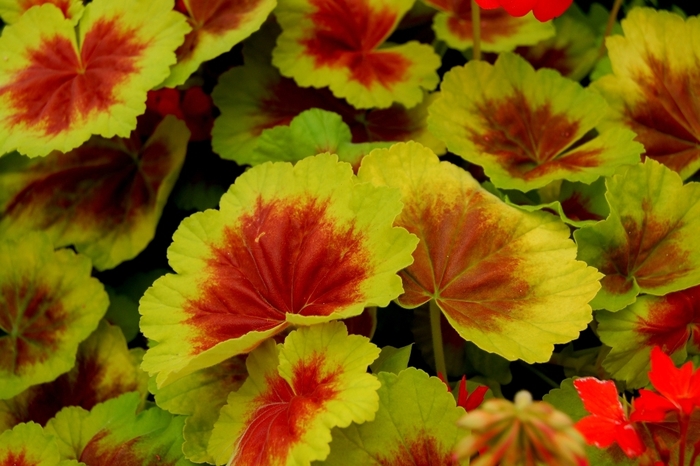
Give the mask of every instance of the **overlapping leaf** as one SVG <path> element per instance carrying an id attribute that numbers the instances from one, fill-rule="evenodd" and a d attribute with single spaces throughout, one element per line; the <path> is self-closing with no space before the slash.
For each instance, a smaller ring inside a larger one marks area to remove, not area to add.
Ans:
<path id="1" fill-rule="evenodd" d="M 249 355 L 247 362 L 249 377 L 239 391 L 231 394 L 214 428 L 209 451 L 215 457 L 215 464 L 303 466 L 328 457 L 332 427 L 346 427 L 352 423 L 361 423 L 373 420 L 379 405 L 379 398 L 377 394 L 380 384 L 376 377 L 366 373 L 368 365 L 379 356 L 379 349 L 362 336 L 348 335 L 343 323 L 334 322 L 300 329 L 291 333 L 285 340 L 284 345 L 275 345 L 270 339 Z"/>
<path id="2" fill-rule="evenodd" d="M 557 70 L 564 76 L 574 80 L 579 81 L 589 73 L 598 60 L 601 40 L 609 13 L 599 4 L 595 3 L 591 6 L 588 14 L 584 14 L 576 4 L 572 4 L 565 14 L 553 21 L 556 31 L 555 36 L 530 47 L 519 47 L 515 52 L 521 55 L 537 69 L 545 67 Z"/>
<path id="3" fill-rule="evenodd" d="M 313 464 L 332 466 L 377 465 L 434 465 L 457 466 L 463 463 L 452 459 L 452 450 L 458 440 L 464 436 L 455 423 L 464 413 L 464 409 L 456 407 L 454 398 L 440 380 L 414 368 L 409 368 L 397 374 L 384 372 L 377 375 L 382 387 L 378 390 L 380 407 L 373 422 L 334 429 L 330 455 L 326 461 Z"/>
<path id="4" fill-rule="evenodd" d="M 6 431 L 0 435 L 0 465 L 5 466 L 78 466 L 77 461 L 62 461 L 56 441 L 50 436 L 45 434 L 40 425 L 33 423 L 17 425 L 14 429 Z"/>
<path id="5" fill-rule="evenodd" d="M 6 240 L 0 242 L 0 399 L 11 398 L 32 385 L 50 381 L 71 369 L 75 362 L 78 345 L 92 333 L 108 307 L 108 298 L 102 285 L 95 279 L 90 277 L 91 267 L 90 260 L 67 250 L 54 251 L 52 244 L 44 234 L 31 233 L 16 241 Z"/>
<path id="6" fill-rule="evenodd" d="M 622 127 L 598 128 L 598 124 L 608 110 L 607 104 L 594 93 L 548 69 L 534 70 L 525 60 L 514 54 L 501 54 L 494 66 L 484 62 L 474 61 L 461 68 L 455 68 L 446 74 L 441 89 L 441 97 L 430 107 L 429 126 L 435 135 L 446 142 L 449 150 L 482 167 L 497 187 L 518 189 L 524 191 L 544 186 L 554 180 L 564 179 L 589 183 L 602 175 L 611 175 L 619 165 L 636 163 L 643 149 L 640 144 L 633 142 L 634 133 Z"/>
<path id="7" fill-rule="evenodd" d="M 436 71 L 441 61 L 430 46 L 413 41 L 399 45 L 383 44 L 415 0 L 280 0 L 275 15 L 283 31 L 273 52 L 273 63 L 284 76 L 291 77 L 302 87 L 329 87 L 336 97 L 344 98 L 356 108 L 387 108 L 396 102 L 411 108 L 423 101 L 423 90 L 431 90 L 440 82 Z"/>
<path id="8" fill-rule="evenodd" d="M 610 125 L 625 124 L 637 133 L 637 140 L 645 145 L 645 155 L 658 161 L 679 173 L 684 180 L 700 168 L 700 98 L 695 90 L 700 86 L 700 18 L 695 16 L 686 19 L 669 12 L 640 8 L 632 10 L 622 24 L 624 36 L 614 36 L 607 39 L 607 46 L 614 74 L 603 77 L 594 83 L 593 88 L 602 93 L 611 105 L 615 112 Z"/>
<path id="9" fill-rule="evenodd" d="M 306 325 L 359 315 L 366 306 L 385 306 L 402 292 L 401 279 L 395 274 L 412 262 L 411 254 L 418 240 L 403 229 L 392 227 L 392 221 L 401 209 L 398 191 L 357 182 L 349 164 L 337 162 L 336 156 L 324 154 L 304 159 L 293 166 L 287 163 L 263 164 L 243 174 L 222 198 L 220 211 L 211 210 L 196 214 L 183 221 L 168 252 L 170 264 L 178 274 L 161 277 L 141 300 L 142 332 L 157 343 L 145 354 L 143 368 L 156 376 L 160 386 L 201 368 L 211 366 L 232 356 L 250 351 L 266 338 L 280 332 L 291 324 Z"/>
<path id="10" fill-rule="evenodd" d="M 603 363 L 604 368 L 617 380 L 625 380 L 629 388 L 637 388 L 647 385 L 649 381 L 647 374 L 650 369 L 650 356 L 652 348 L 657 346 L 672 357 L 676 363 L 684 362 L 687 355 L 686 347 L 689 342 L 697 347 L 700 342 L 700 287 L 696 286 L 688 289 L 668 294 L 662 297 L 650 296 L 643 296 L 623 310 L 615 313 L 599 312 L 596 317 L 599 323 L 598 331 L 601 341 L 612 348 Z"/>
<path id="11" fill-rule="evenodd" d="M 337 113 L 350 128 L 353 143 L 385 141 L 403 141 L 414 140 L 430 147 L 437 153 L 445 153 L 444 144 L 436 139 L 427 129 L 427 108 L 436 96 L 426 94 L 420 103 L 409 109 L 397 103 L 387 109 L 357 110 L 344 100 L 335 98 L 327 89 L 300 88 L 292 79 L 281 77 L 279 73 L 269 62 L 269 56 L 272 45 L 267 43 L 275 33 L 265 28 L 259 34 L 255 34 L 246 44 L 246 64 L 222 74 L 212 95 L 221 115 L 216 119 L 212 133 L 213 150 L 226 159 L 234 160 L 241 165 L 258 163 L 259 157 L 255 151 L 259 137 L 264 130 L 281 125 L 287 125 L 300 113 L 313 107 Z"/>
<path id="12" fill-rule="evenodd" d="M 156 407 L 147 410 L 137 414 L 137 410 L 140 404 L 140 394 L 133 392 L 109 400 L 94 407 L 90 412 L 78 407 L 70 407 L 63 410 L 47 424 L 45 431 L 57 439 L 62 459 L 77 460 L 86 466 L 123 465 L 149 465 L 194 466 L 182 456 L 182 430 L 184 418 L 174 416 Z"/>
<path id="13" fill-rule="evenodd" d="M 284 161 L 295 162 L 312 155 L 327 152 L 337 154 L 340 161 L 348 162 L 356 169 L 365 155 L 375 148 L 389 147 L 391 143 L 387 142 L 381 143 L 371 142 L 355 144 L 351 142 L 352 136 L 350 129 L 337 114 L 319 109 L 311 109 L 301 113 L 292 120 L 288 126 L 279 126 L 263 131 L 255 151 L 257 160 L 249 162 L 253 165 L 267 161 Z"/>
<path id="14" fill-rule="evenodd" d="M 207 448 L 215 423 L 219 416 L 220 409 L 226 404 L 229 394 L 239 389 L 247 377 L 247 370 L 245 366 L 245 356 L 236 356 L 216 365 L 196 372 L 173 383 L 162 389 L 157 389 L 153 383 L 151 387 L 155 395 L 155 399 L 158 406 L 174 414 L 187 415 L 183 432 L 183 453 L 190 460 L 198 463 L 202 462 L 213 463 L 215 459 L 207 453 Z"/>
<path id="15" fill-rule="evenodd" d="M 480 11 L 481 43 L 482 50 L 492 52 L 512 51 L 518 46 L 532 45 L 549 38 L 555 34 L 555 30 L 550 22 L 543 23 L 539 21 L 531 14 L 519 17 L 510 16 L 502 7 Z M 438 39 L 443 40 L 449 47 L 459 50 L 465 50 L 473 46 L 473 26 L 471 14 L 471 0 L 422 0 L 439 10 L 433 21 L 433 28 Z"/>
<path id="16" fill-rule="evenodd" d="M 575 338 L 591 319 L 590 301 L 599 289 L 598 272 L 575 259 L 576 247 L 569 238 L 569 229 L 558 219 L 548 214 L 523 212 L 504 203 L 483 189 L 464 171 L 449 163 L 441 163 L 431 151 L 415 143 L 402 144 L 386 149 L 377 149 L 364 158 L 358 176 L 361 180 L 396 187 L 401 190 L 404 207 L 395 223 L 418 235 L 420 242 L 414 256 L 415 262 L 400 273 L 406 291 L 397 299 L 400 305 L 412 308 L 434 299 L 450 323 L 461 336 L 487 351 L 497 353 L 511 360 L 518 358 L 531 362 L 548 360 L 553 349 L 553 344 L 567 342 Z"/>
<path id="17" fill-rule="evenodd" d="M 557 214 L 566 223 L 575 227 L 588 226 L 604 219 L 609 215 L 610 209 L 605 196 L 605 178 L 601 177 L 591 184 L 575 183 L 564 181 L 561 185 L 556 196 L 556 200 L 542 203 L 534 203 L 527 197 L 518 192 L 508 191 L 502 195 L 506 202 L 519 208 L 530 212 L 538 210 L 544 210 Z M 539 196 L 540 202 L 544 201 L 543 196 Z M 512 193 L 513 199 L 508 198 Z M 520 201 L 524 201 L 521 205 Z"/>
<path id="18" fill-rule="evenodd" d="M 230 50 L 235 45 L 260 28 L 265 20 L 276 5 L 278 0 L 245 0 L 241 1 L 221 0 L 184 0 L 188 21 L 192 28 L 185 38 L 184 43 L 177 49 L 177 63 L 171 69 L 171 74 L 162 85 L 173 87 L 184 83 L 191 74 L 196 71 L 200 64 Z"/>
<path id="19" fill-rule="evenodd" d="M 29 10 L 14 24 L 4 29 L 0 42 L 3 58 L 0 62 L 0 154 L 15 150 L 30 156 L 43 156 L 54 150 L 66 152 L 87 141 L 93 133 L 105 137 L 127 137 L 136 126 L 136 117 L 144 111 L 147 91 L 164 80 L 175 60 L 174 50 L 181 44 L 189 28 L 183 16 L 172 11 L 172 0 L 127 0 L 118 2 L 95 0 L 88 5 L 76 29 L 55 5 L 47 4 Z"/>
<path id="20" fill-rule="evenodd" d="M 189 133 L 184 123 L 170 116 L 162 121 L 148 141 L 142 146 L 137 135 L 132 133 L 132 139 L 117 139 L 109 140 L 95 136 L 86 144 L 65 154 L 57 152 L 46 158 L 32 159 L 15 154 L 0 159 L 0 236 L 20 236 L 30 231 L 40 229 L 48 234 L 57 247 L 71 245 L 92 259 L 95 267 L 100 270 L 111 268 L 141 252 L 153 238 L 158 220 L 184 161 Z"/>
<path id="21" fill-rule="evenodd" d="M 79 20 L 82 15 L 84 8 L 82 0 L 0 0 L 0 17 L 4 23 L 9 24 L 15 23 L 27 10 L 35 6 L 39 6 L 48 3 L 52 4 L 60 9 L 65 18 L 69 18 L 75 23 Z"/>
<path id="22" fill-rule="evenodd" d="M 574 233 L 579 249 L 578 258 L 601 271 L 606 276 L 601 280 L 602 288 L 591 304 L 594 308 L 618 311 L 634 301 L 640 292 L 656 295 L 662 295 L 700 284 L 700 250 L 697 246 L 698 231 L 700 231 L 700 186 L 697 182 L 684 185 L 678 174 L 648 158 L 645 163 L 621 168 L 617 174 L 606 181 L 607 191 L 606 196 L 612 213 L 606 220 L 579 230 Z"/>
<path id="23" fill-rule="evenodd" d="M 88 410 L 97 404 L 130 391 L 139 391 L 144 401 L 147 393 L 146 386 L 148 377 L 139 367 L 143 352 L 142 348 L 129 350 L 121 330 L 103 321 L 95 332 L 79 346 L 75 365 L 70 371 L 51 382 L 33 386 L 11 399 L 0 401 L 0 431 L 20 423 L 32 421 L 43 425 L 65 406 L 80 406 Z"/>

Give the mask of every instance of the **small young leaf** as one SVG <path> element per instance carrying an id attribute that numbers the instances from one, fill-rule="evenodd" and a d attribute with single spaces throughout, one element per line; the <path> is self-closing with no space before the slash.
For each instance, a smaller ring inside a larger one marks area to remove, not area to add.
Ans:
<path id="1" fill-rule="evenodd" d="M 310 109 L 299 114 L 290 122 L 289 126 L 280 125 L 263 131 L 260 138 L 255 152 L 258 156 L 256 160 L 249 162 L 254 165 L 267 161 L 288 161 L 293 163 L 307 157 L 326 152 L 337 154 L 340 161 L 348 162 L 356 169 L 365 155 L 375 148 L 389 147 L 392 143 L 388 142 L 365 143 L 355 144 L 351 142 L 352 137 L 350 129 L 338 114 L 318 109 Z"/>
<path id="2" fill-rule="evenodd" d="M 401 348 L 396 348 L 389 346 L 383 347 L 377 360 L 370 366 L 372 373 L 377 374 L 380 372 L 389 372 L 397 374 L 408 367 L 411 351 L 413 345 L 409 345 Z"/>

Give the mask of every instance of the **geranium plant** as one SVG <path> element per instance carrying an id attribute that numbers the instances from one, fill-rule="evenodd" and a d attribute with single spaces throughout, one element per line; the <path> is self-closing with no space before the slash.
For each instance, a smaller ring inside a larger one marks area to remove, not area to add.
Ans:
<path id="1" fill-rule="evenodd" d="M 700 21 L 700 7 L 686 11 L 663 1 L 399 0 L 0 0 L 0 465 L 394 465 L 700 465 L 700 185 L 695 181 L 700 162 Z"/>

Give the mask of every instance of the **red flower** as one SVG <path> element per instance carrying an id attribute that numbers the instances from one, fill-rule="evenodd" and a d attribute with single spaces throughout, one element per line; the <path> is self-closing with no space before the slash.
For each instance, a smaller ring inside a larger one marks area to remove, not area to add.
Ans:
<path id="1" fill-rule="evenodd" d="M 695 407 L 700 407 L 700 370 L 693 370 L 692 362 L 688 362 L 680 368 L 676 368 L 671 358 L 658 347 L 653 347 L 651 354 L 651 370 L 649 374 L 649 378 L 658 393 L 644 389 L 640 390 L 640 396 L 634 403 L 635 411 L 632 417 L 634 421 L 661 422 L 669 412 L 675 411 L 680 416 L 689 416 Z"/>
<path id="2" fill-rule="evenodd" d="M 518 17 L 523 16 L 532 11 L 537 19 L 542 22 L 550 20 L 563 14 L 571 5 L 573 0 L 475 0 L 483 9 L 492 9 L 502 7 L 512 16 Z"/>
<path id="3" fill-rule="evenodd" d="M 606 448 L 616 442 L 628 457 L 634 458 L 640 455 L 645 451 L 645 447 L 640 436 L 632 422 L 628 419 L 620 401 L 614 382 L 610 381 L 601 381 L 593 377 L 586 377 L 575 380 L 574 384 L 583 402 L 585 409 L 592 414 L 581 419 L 574 425 L 584 437 L 588 443 L 599 448 Z"/>
<path id="4" fill-rule="evenodd" d="M 465 409 L 465 411 L 469 412 L 479 407 L 483 401 L 485 395 L 488 390 L 488 387 L 479 385 L 471 395 L 468 391 L 466 381 L 466 376 L 463 376 L 460 382 L 458 392 L 457 401 L 457 405 Z M 450 385 L 442 374 L 438 372 L 438 377 L 446 386 L 449 393 L 451 390 Z"/>

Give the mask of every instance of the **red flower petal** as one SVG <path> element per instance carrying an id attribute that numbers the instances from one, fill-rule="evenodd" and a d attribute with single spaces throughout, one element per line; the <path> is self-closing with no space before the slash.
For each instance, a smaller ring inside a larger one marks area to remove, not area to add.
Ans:
<path id="1" fill-rule="evenodd" d="M 499 1 L 497 0 L 476 0 L 476 2 L 481 8 L 488 9 L 493 9 L 497 8 L 501 6 Z"/>
<path id="2" fill-rule="evenodd" d="M 649 373 L 649 377 L 654 387 L 660 394 L 664 396 L 675 405 L 679 412 L 685 415 L 689 415 L 695 407 L 700 406 L 700 370 L 693 370 L 693 366 L 691 362 L 687 362 L 680 369 L 676 368 L 671 358 L 667 355 L 659 348 L 655 347 L 652 351 L 651 356 L 652 369 Z"/>
<path id="3" fill-rule="evenodd" d="M 563 14 L 570 6 L 573 0 L 540 0 L 535 6 L 533 10 L 534 15 L 539 21 L 544 22 L 550 20 Z"/>
<path id="4" fill-rule="evenodd" d="M 600 448 L 606 448 L 616 442 L 627 456 L 632 458 L 644 453 L 645 447 L 633 424 L 627 419 L 618 396 L 617 390 L 613 381 L 601 381 L 592 377 L 578 379 L 573 382 L 583 402 L 585 409 L 592 415 L 583 418 L 576 423 L 576 427 L 585 438 L 587 442 Z"/>
<path id="5" fill-rule="evenodd" d="M 660 422 L 664 420 L 669 411 L 675 410 L 675 405 L 666 398 L 654 392 L 644 389 L 640 389 L 640 396 L 633 401 L 634 410 L 629 418 L 634 422 Z"/>
<path id="6" fill-rule="evenodd" d="M 533 10 L 536 5 L 538 0 L 500 0 L 501 6 L 510 14 L 517 17 L 522 16 Z"/>

